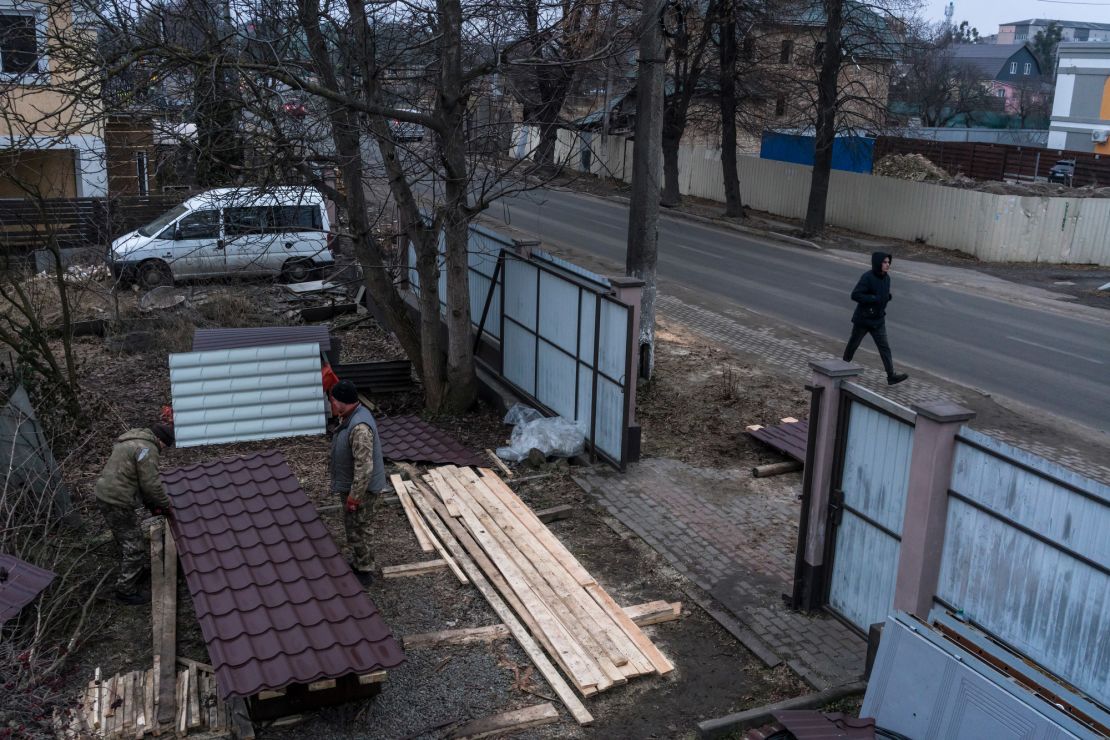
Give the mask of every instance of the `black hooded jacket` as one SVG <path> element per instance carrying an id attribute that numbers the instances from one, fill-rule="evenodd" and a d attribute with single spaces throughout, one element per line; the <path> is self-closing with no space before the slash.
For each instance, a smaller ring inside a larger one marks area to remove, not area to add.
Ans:
<path id="1" fill-rule="evenodd" d="M 853 324 L 874 328 L 881 326 L 884 322 L 887 303 L 891 300 L 890 285 L 890 277 L 882 273 L 881 264 L 883 260 L 889 258 L 893 261 L 890 254 L 883 252 L 874 252 L 871 257 L 872 269 L 861 276 L 851 294 L 851 299 L 857 303 L 852 319 Z"/>

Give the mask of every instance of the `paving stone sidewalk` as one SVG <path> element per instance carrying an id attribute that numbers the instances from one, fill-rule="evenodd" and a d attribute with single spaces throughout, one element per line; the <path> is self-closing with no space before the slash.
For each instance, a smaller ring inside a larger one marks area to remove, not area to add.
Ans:
<path id="1" fill-rule="evenodd" d="M 724 470 L 693 467 L 678 461 L 659 458 L 630 465 L 624 475 L 602 465 L 574 475 L 578 485 L 664 557 L 677 570 L 715 598 L 747 629 L 742 639 L 765 663 L 785 662 L 814 688 L 822 689 L 858 680 L 863 672 L 866 644 L 860 636 L 830 616 L 808 616 L 788 609 L 781 597 L 791 589 L 800 504 L 796 500 L 797 486 L 783 486 L 780 479 L 753 479 L 749 470 Z"/>

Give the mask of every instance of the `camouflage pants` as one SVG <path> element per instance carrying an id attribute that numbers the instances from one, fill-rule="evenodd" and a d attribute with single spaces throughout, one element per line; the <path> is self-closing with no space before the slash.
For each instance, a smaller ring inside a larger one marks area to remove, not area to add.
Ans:
<path id="1" fill-rule="evenodd" d="M 355 513 L 350 513 L 344 508 L 344 524 L 347 541 L 351 552 L 351 564 L 353 569 L 357 571 L 372 571 L 376 567 L 371 546 L 371 523 L 379 494 L 366 493 Z M 344 495 L 343 504 L 347 499 Z"/>
<path id="2" fill-rule="evenodd" d="M 116 583 L 116 592 L 121 595 L 130 595 L 138 593 L 140 584 L 149 566 L 149 553 L 147 543 L 138 526 L 134 509 L 112 505 L 98 500 L 100 509 L 109 529 L 112 533 L 120 563 Z"/>

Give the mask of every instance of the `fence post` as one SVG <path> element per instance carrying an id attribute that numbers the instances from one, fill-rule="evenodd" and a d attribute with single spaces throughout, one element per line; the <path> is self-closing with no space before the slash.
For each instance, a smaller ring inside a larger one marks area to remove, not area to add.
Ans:
<path id="1" fill-rule="evenodd" d="M 625 362 L 629 373 L 626 381 L 625 416 L 627 420 L 628 436 L 628 447 L 625 452 L 627 461 L 634 462 L 640 460 L 641 430 L 635 415 L 637 391 L 637 383 L 639 375 L 639 350 L 634 328 L 633 342 L 628 350 L 632 356 Z M 644 281 L 638 278 L 622 276 L 608 278 L 616 298 L 632 309 L 632 327 L 640 327 L 642 295 Z"/>
<path id="2" fill-rule="evenodd" d="M 809 440 L 807 444 L 802 505 L 804 509 L 799 528 L 798 548 L 805 554 L 796 573 L 792 603 L 795 607 L 808 611 L 820 607 L 824 593 L 824 557 L 830 488 L 837 447 L 837 433 L 841 399 L 841 385 L 847 379 L 857 376 L 862 370 L 861 366 L 839 360 L 821 360 L 809 362 L 813 373 L 810 389 L 817 399 L 812 407 L 817 413 L 811 414 Z"/>
<path id="3" fill-rule="evenodd" d="M 946 524 L 948 492 L 951 476 L 956 434 L 962 424 L 975 416 L 973 412 L 949 401 L 912 406 L 916 416 L 903 527 L 895 590 L 894 607 L 926 619 L 932 606 L 940 571 Z"/>

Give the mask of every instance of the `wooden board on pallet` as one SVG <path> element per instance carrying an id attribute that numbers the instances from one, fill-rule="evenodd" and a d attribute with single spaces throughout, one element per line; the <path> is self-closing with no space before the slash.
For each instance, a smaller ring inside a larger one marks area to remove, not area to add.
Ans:
<path id="1" fill-rule="evenodd" d="M 430 552 L 435 549 L 427 530 L 427 526 L 423 521 L 420 515 L 416 510 L 408 491 L 408 485 L 398 474 L 390 475 L 390 480 L 397 494 L 400 503 L 421 548 L 425 552 Z"/>

